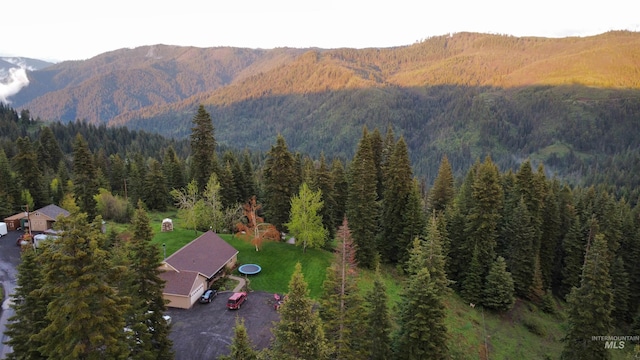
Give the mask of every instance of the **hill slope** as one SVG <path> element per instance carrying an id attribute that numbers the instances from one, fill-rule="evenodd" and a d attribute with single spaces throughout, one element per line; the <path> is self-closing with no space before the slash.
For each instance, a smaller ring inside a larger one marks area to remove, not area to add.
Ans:
<path id="1" fill-rule="evenodd" d="M 189 134 L 193 115 L 198 104 L 204 104 L 212 114 L 218 142 L 227 145 L 267 150 L 278 133 L 282 133 L 293 150 L 317 156 L 321 151 L 330 156 L 351 157 L 364 125 L 384 131 L 389 125 L 407 140 L 416 173 L 429 180 L 433 178 L 442 155 L 447 154 L 456 170 L 464 169 L 477 158 L 490 154 L 502 167 L 514 167 L 522 158 L 531 157 L 545 163 L 550 170 L 564 176 L 582 177 L 605 162 L 614 167 L 639 157 L 640 139 L 637 125 L 640 120 L 640 33 L 612 32 L 593 37 L 552 39 L 465 33 L 431 38 L 410 46 L 380 49 L 286 49 L 260 50 L 228 48 L 199 49 L 159 45 L 110 52 L 85 61 L 61 63 L 41 71 L 30 73 L 31 85 L 14 97 L 14 105 L 28 107 L 34 116 L 69 121 L 77 118 L 157 132 L 182 139 Z"/>

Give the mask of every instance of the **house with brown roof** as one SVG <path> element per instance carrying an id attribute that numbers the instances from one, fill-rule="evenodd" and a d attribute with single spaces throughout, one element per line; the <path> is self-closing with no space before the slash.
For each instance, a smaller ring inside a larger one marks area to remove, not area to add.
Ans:
<path id="1" fill-rule="evenodd" d="M 187 309 L 191 307 L 216 279 L 224 275 L 225 269 L 232 269 L 236 264 L 238 251 L 221 238 L 218 234 L 208 231 L 186 245 L 164 260 L 160 268 L 161 272 L 160 276 L 165 282 L 163 294 L 164 298 L 169 301 L 168 306 Z"/>
<path id="2" fill-rule="evenodd" d="M 61 215 L 65 217 L 69 215 L 68 211 L 53 204 L 51 204 L 44 207 L 28 213 L 25 212 L 21 212 L 4 219 L 7 225 L 8 231 L 14 231 L 21 227 L 25 228 L 30 227 L 32 232 L 44 232 L 52 228 L 58 216 Z"/>

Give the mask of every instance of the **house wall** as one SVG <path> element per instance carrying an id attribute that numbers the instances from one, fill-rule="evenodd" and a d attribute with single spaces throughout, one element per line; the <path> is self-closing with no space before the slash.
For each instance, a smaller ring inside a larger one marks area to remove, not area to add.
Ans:
<path id="1" fill-rule="evenodd" d="M 33 213 L 29 215 L 29 222 L 31 230 L 32 231 L 40 232 L 44 232 L 45 230 L 49 229 L 48 225 L 50 220 L 50 218 L 37 213 Z"/>
<path id="2" fill-rule="evenodd" d="M 163 294 L 164 299 L 168 300 L 167 306 L 177 308 L 187 309 L 191 308 L 192 304 L 189 297 L 185 296 L 174 295 L 168 294 Z"/>
<path id="3" fill-rule="evenodd" d="M 188 296 L 184 295 L 180 295 L 170 294 L 163 293 L 163 298 L 170 302 L 166 306 L 178 308 L 189 309 L 198 301 L 201 296 L 208 287 L 206 278 L 199 276 L 195 281 L 191 291 Z"/>
<path id="4" fill-rule="evenodd" d="M 226 268 L 230 270 L 234 268 L 235 268 L 237 261 L 237 253 L 225 266 Z"/>
<path id="5" fill-rule="evenodd" d="M 20 220 L 6 220 L 5 218 L 5 222 L 7 226 L 7 230 L 9 231 L 13 231 L 17 230 L 20 226 Z"/>

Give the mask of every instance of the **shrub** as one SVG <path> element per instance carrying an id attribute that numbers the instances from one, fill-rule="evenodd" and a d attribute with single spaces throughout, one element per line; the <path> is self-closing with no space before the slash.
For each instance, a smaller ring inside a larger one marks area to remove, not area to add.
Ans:
<path id="1" fill-rule="evenodd" d="M 544 336 L 546 335 L 546 331 L 543 326 L 537 319 L 533 318 L 524 318 L 522 323 L 528 331 L 536 335 L 540 336 Z"/>

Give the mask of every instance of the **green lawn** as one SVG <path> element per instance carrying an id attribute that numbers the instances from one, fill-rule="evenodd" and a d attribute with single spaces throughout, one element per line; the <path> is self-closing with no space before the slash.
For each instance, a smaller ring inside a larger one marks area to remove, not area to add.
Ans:
<path id="1" fill-rule="evenodd" d="M 249 289 L 254 290 L 282 293 L 287 292 L 289 282 L 296 263 L 301 262 L 304 276 L 309 286 L 310 296 L 314 298 L 319 297 L 325 276 L 326 269 L 330 264 L 332 253 L 323 250 L 309 249 L 304 254 L 301 247 L 281 242 L 265 242 L 259 252 L 253 245 L 230 234 L 219 234 L 222 238 L 239 251 L 238 258 L 238 265 L 253 263 L 260 265 L 262 269 L 261 273 L 246 277 L 250 280 Z M 149 213 L 154 234 L 152 241 L 160 246 L 161 255 L 165 250 L 167 257 L 202 234 L 191 229 L 182 228 L 175 211 L 159 213 Z M 174 231 L 168 232 L 161 232 L 162 219 L 169 217 L 173 220 Z M 127 232 L 128 224 L 108 224 L 120 233 Z M 236 269 L 235 274 L 240 275 Z"/>

